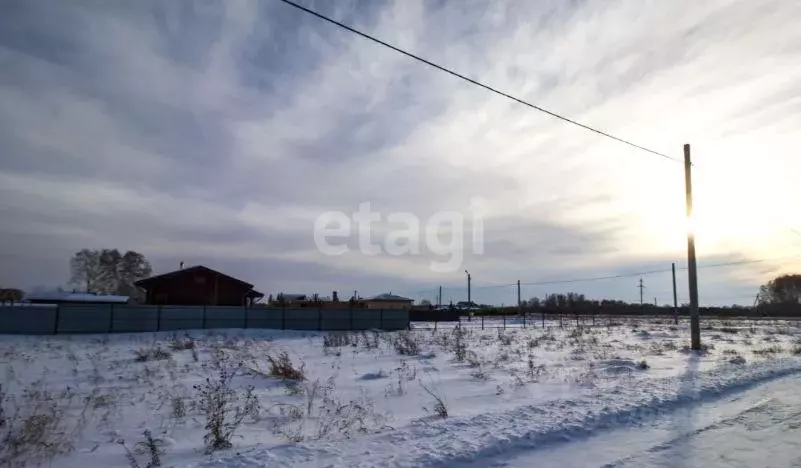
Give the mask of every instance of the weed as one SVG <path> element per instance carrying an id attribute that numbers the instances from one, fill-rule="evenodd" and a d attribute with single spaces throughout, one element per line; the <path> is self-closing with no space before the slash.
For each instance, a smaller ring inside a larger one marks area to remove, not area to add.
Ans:
<path id="1" fill-rule="evenodd" d="M 164 443 L 163 439 L 154 438 L 149 430 L 143 431 L 144 440 L 137 443 L 135 451 L 136 455 L 147 455 L 149 459 L 143 468 L 152 468 L 161 466 L 161 457 L 164 453 L 163 447 Z M 142 468 L 135 455 L 126 447 L 124 440 L 118 440 L 117 443 L 121 445 L 126 451 L 126 458 L 132 468 Z"/>
<path id="2" fill-rule="evenodd" d="M 729 363 L 737 365 L 742 365 L 746 364 L 746 359 L 742 356 L 738 355 L 729 359 Z"/>
<path id="3" fill-rule="evenodd" d="M 259 403 L 253 392 L 255 387 L 249 386 L 240 392 L 231 387 L 232 380 L 241 368 L 243 363 L 233 366 L 223 363 L 219 368 L 219 376 L 215 379 L 207 378 L 203 384 L 193 387 L 197 390 L 200 408 L 206 417 L 206 433 L 204 437 L 207 453 L 231 447 L 231 439 L 235 431 L 247 416 L 257 417 L 259 409 Z"/>
<path id="4" fill-rule="evenodd" d="M 173 397 L 171 400 L 171 416 L 175 419 L 180 419 L 186 417 L 186 404 L 183 398 L 179 397 Z"/>
<path id="5" fill-rule="evenodd" d="M 323 337 L 323 344 L 324 352 L 326 355 L 330 352 L 330 348 L 337 348 L 346 346 L 350 346 L 354 341 L 358 344 L 358 336 L 354 336 L 355 340 L 352 340 L 352 335 L 348 332 L 332 332 L 327 335 Z"/>
<path id="6" fill-rule="evenodd" d="M 513 336 L 505 334 L 503 330 L 502 329 L 498 329 L 498 339 L 501 344 L 505 346 L 509 346 L 512 344 L 513 340 Z"/>
<path id="7" fill-rule="evenodd" d="M 0 466 L 7 466 L 11 467 L 43 464 L 52 460 L 56 456 L 66 454 L 74 449 L 73 442 L 86 423 L 85 411 L 89 407 L 94 395 L 85 399 L 83 408 L 77 419 L 67 419 L 64 414 L 71 407 L 75 394 L 69 389 L 56 396 L 41 387 L 41 382 L 35 382 L 16 398 L 11 398 L 0 389 Z"/>
<path id="8" fill-rule="evenodd" d="M 724 333 L 733 334 L 738 334 L 740 330 L 738 328 L 728 327 L 722 327 L 718 330 Z"/>
<path id="9" fill-rule="evenodd" d="M 302 364 L 299 368 L 294 367 L 294 366 L 286 352 L 280 352 L 276 359 L 269 355 L 267 357 L 270 367 L 270 376 L 279 377 L 293 381 L 302 381 L 306 379 L 304 370 L 306 366 Z"/>
<path id="10" fill-rule="evenodd" d="M 144 348 L 134 351 L 135 358 L 133 359 L 137 362 L 145 362 L 159 360 L 163 360 L 170 359 L 171 355 L 168 351 L 164 349 L 159 346 L 155 346 L 151 348 Z"/>
<path id="11" fill-rule="evenodd" d="M 399 355 L 412 356 L 416 356 L 420 354 L 420 344 L 416 335 L 408 331 L 404 331 L 397 333 L 393 342 L 396 351 Z"/>
<path id="12" fill-rule="evenodd" d="M 463 362 L 467 355 L 468 350 L 468 346 L 466 338 L 466 332 L 461 326 L 457 326 L 453 332 L 453 350 L 456 362 Z"/>
<path id="13" fill-rule="evenodd" d="M 753 354 L 759 356 L 766 356 L 783 353 L 784 352 L 784 348 L 778 345 L 773 345 L 775 346 L 771 346 L 751 351 Z"/>
<path id="14" fill-rule="evenodd" d="M 421 387 L 432 397 L 433 397 L 435 401 L 431 411 L 434 415 L 442 419 L 446 419 L 448 416 L 448 412 L 447 407 L 442 398 L 426 386 L 421 382 L 420 383 Z M 430 411 L 424 407 L 423 409 L 428 412 Z"/>
<path id="15" fill-rule="evenodd" d="M 180 339 L 174 336 L 170 344 L 170 349 L 174 351 L 190 350 L 195 348 L 196 344 L 192 338 L 187 336 L 185 339 Z"/>
<path id="16" fill-rule="evenodd" d="M 485 371 L 483 367 L 479 367 L 477 368 L 471 372 L 471 376 L 476 379 L 479 380 L 486 381 L 490 379 L 490 378 L 489 374 Z"/>

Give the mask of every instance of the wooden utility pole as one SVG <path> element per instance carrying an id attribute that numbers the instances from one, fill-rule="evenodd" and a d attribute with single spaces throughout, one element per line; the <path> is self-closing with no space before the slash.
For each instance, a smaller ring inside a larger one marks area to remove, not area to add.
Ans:
<path id="1" fill-rule="evenodd" d="M 644 303 L 643 295 L 644 289 L 643 279 L 641 278 L 639 281 L 639 285 L 638 287 L 640 291 L 640 302 L 641 308 L 643 307 Z"/>
<path id="2" fill-rule="evenodd" d="M 677 326 L 679 322 L 679 313 L 677 299 L 676 271 L 675 261 L 672 265 L 672 279 L 673 291 L 674 313 L 674 322 Z"/>
<path id="3" fill-rule="evenodd" d="M 692 221 L 693 217 L 692 182 L 692 169 L 690 145 L 685 143 L 684 148 L 685 176 L 685 192 L 687 219 L 690 224 L 687 234 L 688 256 L 688 273 L 690 304 L 691 332 L 691 349 L 696 350 L 701 350 L 700 327 L 700 321 L 698 313 L 698 294 L 697 271 L 695 244 L 695 239 Z"/>
<path id="4" fill-rule="evenodd" d="M 517 280 L 517 299 L 518 311 L 519 315 L 522 315 L 522 310 L 521 291 L 521 287 L 520 280 Z"/>
<path id="5" fill-rule="evenodd" d="M 439 288 L 438 299 L 438 307 L 441 307 L 442 305 L 442 287 L 440 284 Z"/>
<path id="6" fill-rule="evenodd" d="M 467 275 L 467 283 L 468 303 L 468 307 L 472 310 L 471 289 L 471 276 L 470 274 L 466 269 L 465 272 Z"/>

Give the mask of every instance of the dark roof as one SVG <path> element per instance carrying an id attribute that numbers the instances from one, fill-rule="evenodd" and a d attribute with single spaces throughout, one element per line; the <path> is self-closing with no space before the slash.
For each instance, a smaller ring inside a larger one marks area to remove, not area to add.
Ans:
<path id="1" fill-rule="evenodd" d="M 255 290 L 252 290 L 248 292 L 248 296 L 251 297 L 256 298 L 260 298 L 264 297 L 264 294 L 260 292 Z"/>
<path id="2" fill-rule="evenodd" d="M 367 299 L 367 301 L 380 302 L 395 302 L 404 301 L 413 302 L 413 299 L 411 299 L 389 293 L 383 293 L 385 294 L 380 294 Z"/>
<path id="3" fill-rule="evenodd" d="M 203 271 L 210 272 L 220 276 L 247 286 L 251 289 L 254 285 L 212 269 L 201 265 L 197 265 L 195 266 L 189 267 L 158 275 L 137 281 L 135 284 L 146 289 L 147 285 L 164 279 L 194 272 Z"/>
<path id="4" fill-rule="evenodd" d="M 308 299 L 306 294 L 279 293 L 279 297 L 285 300 L 289 300 L 300 301 Z"/>

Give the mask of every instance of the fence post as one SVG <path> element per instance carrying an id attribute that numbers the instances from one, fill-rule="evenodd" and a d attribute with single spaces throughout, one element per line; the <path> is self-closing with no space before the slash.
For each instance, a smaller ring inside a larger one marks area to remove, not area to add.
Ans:
<path id="1" fill-rule="evenodd" d="M 437 331 L 438 318 L 435 314 L 434 321 L 434 331 Z"/>
<path id="2" fill-rule="evenodd" d="M 483 331 L 484 329 L 484 316 L 482 313 L 481 318 L 481 327 Z"/>
<path id="3" fill-rule="evenodd" d="M 504 312 L 503 317 L 503 328 L 505 331 L 506 327 L 506 316 Z"/>
<path id="4" fill-rule="evenodd" d="M 526 326 L 526 313 L 523 313 L 523 327 L 525 330 Z"/>
<path id="5" fill-rule="evenodd" d="M 202 307 L 202 329 L 206 329 L 206 306 L 205 303 Z"/>
<path id="6" fill-rule="evenodd" d="M 108 333 L 112 333 L 113 332 L 114 312 L 114 306 L 113 302 L 110 306 L 109 320 Z"/>
<path id="7" fill-rule="evenodd" d="M 162 306 L 160 305 L 158 306 L 157 317 L 157 331 L 160 331 L 161 329 L 161 322 L 162 310 Z"/>
<path id="8" fill-rule="evenodd" d="M 543 307 L 542 312 L 542 327 L 544 330 L 545 326 L 545 310 Z"/>
<path id="9" fill-rule="evenodd" d="M 60 312 L 61 304 L 57 304 L 56 310 L 54 316 L 55 320 L 54 321 L 53 331 L 53 335 L 59 334 L 58 333 L 60 317 Z"/>

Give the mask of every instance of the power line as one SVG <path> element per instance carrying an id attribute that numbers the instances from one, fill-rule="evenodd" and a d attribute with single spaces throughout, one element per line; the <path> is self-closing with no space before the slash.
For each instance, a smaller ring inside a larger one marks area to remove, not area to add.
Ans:
<path id="1" fill-rule="evenodd" d="M 683 161 L 668 155 L 645 147 L 576 121 L 552 111 L 548 110 L 490 86 L 477 80 L 473 79 L 400 48 L 379 39 L 296 3 L 290 0 L 278 0 L 284 3 L 355 34 L 434 68 L 504 97 L 553 117 L 630 146 L 663 158 L 677 162 L 683 163 Z"/>
<path id="2" fill-rule="evenodd" d="M 541 281 L 521 282 L 521 286 L 541 286 L 576 283 L 600 281 L 650 275 L 654 274 L 671 273 L 673 268 L 666 268 L 646 271 L 600 276 Z M 735 266 L 750 264 L 762 263 L 770 261 L 796 259 L 801 258 L 801 255 L 790 256 L 728 262 L 698 265 L 698 269 L 705 268 L 715 268 Z M 473 286 L 472 289 L 486 289 L 510 287 L 516 286 L 517 282 L 508 284 L 502 284 L 479 286 Z M 433 291 L 437 289 L 416 290 L 416 294 L 420 294 Z M 463 287 L 457 286 L 443 287 L 443 289 L 460 289 Z M 676 266 L 677 270 L 688 270 L 687 266 Z"/>

